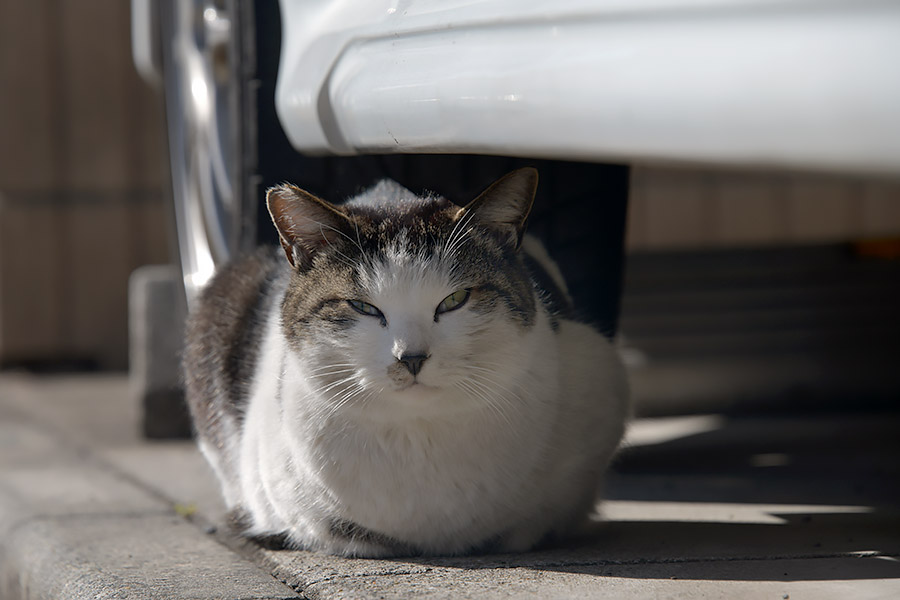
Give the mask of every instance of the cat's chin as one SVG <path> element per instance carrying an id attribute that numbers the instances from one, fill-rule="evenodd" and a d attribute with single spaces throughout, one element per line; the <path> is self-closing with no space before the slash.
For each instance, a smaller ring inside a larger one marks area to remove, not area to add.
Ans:
<path id="1" fill-rule="evenodd" d="M 474 407 L 468 402 L 460 403 L 448 389 L 416 381 L 403 386 L 391 388 L 382 392 L 379 396 L 378 400 L 367 402 L 364 409 L 368 417 L 376 421 L 386 421 L 392 423 L 409 418 L 439 418 L 470 411 Z"/>
<path id="2" fill-rule="evenodd" d="M 409 382 L 398 386 L 394 388 L 394 391 L 398 393 L 426 393 L 437 390 L 439 388 L 423 383 L 418 380 L 413 380 Z"/>
<path id="3" fill-rule="evenodd" d="M 442 392 L 441 388 L 418 381 L 413 381 L 393 388 L 387 395 L 393 396 L 404 403 L 409 402 L 413 402 L 426 401 L 438 395 Z"/>

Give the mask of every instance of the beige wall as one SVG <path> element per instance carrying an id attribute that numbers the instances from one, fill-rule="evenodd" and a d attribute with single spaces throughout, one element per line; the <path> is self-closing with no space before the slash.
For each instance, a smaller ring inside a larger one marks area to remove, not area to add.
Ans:
<path id="1" fill-rule="evenodd" d="M 628 246 L 633 250 L 827 242 L 900 235 L 900 180 L 812 174 L 772 173 L 747 171 L 686 169 L 639 166 L 633 169 L 629 213 Z"/>
<path id="2" fill-rule="evenodd" d="M 91 359 L 111 368 L 127 365 L 127 277 L 136 265 L 167 261 L 167 224 L 164 200 L 164 136 L 161 98 L 138 78 L 131 63 L 129 3 L 125 0 L 80 0 L 76 2 L 32 0 L 0 2 L 0 363 L 28 360 Z"/>

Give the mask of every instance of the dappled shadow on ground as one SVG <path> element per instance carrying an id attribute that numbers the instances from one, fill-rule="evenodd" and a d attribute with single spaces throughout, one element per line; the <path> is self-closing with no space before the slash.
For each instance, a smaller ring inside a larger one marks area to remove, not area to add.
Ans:
<path id="1" fill-rule="evenodd" d="M 844 414 L 773 417 L 720 418 L 716 428 L 656 443 L 625 448 L 613 466 L 604 496 L 609 499 L 653 501 L 900 506 L 900 413 Z"/>
<path id="2" fill-rule="evenodd" d="M 827 581 L 900 580 L 900 564 L 895 557 L 869 557 L 849 558 L 820 557 L 815 560 L 793 558 L 776 560 L 744 560 L 712 561 L 708 560 L 616 565 L 562 565 L 548 569 L 557 572 L 609 577 L 640 579 L 712 581 L 794 582 Z"/>
<path id="3" fill-rule="evenodd" d="M 873 511 L 856 513 L 770 514 L 781 523 L 668 522 L 660 521 L 621 521 L 596 523 L 568 543 L 530 553 L 460 557 L 425 557 L 399 560 L 406 563 L 461 569 L 520 568 L 634 578 L 722 579 L 787 581 L 796 580 L 836 580 L 882 578 L 900 579 L 900 522 L 895 514 Z M 818 567 L 809 563 L 809 559 L 825 560 Z M 833 568 L 835 560 L 841 562 L 843 568 Z"/>
<path id="4" fill-rule="evenodd" d="M 900 428 L 900 414 L 846 415 L 720 419 L 717 428 L 627 448 L 615 464 L 607 485 L 608 520 L 591 524 L 577 539 L 540 551 L 516 555 L 488 555 L 476 557 L 403 559 L 406 563 L 463 569 L 523 568 L 544 571 L 630 578 L 754 581 L 826 581 L 900 578 L 900 443 L 896 433 Z"/>

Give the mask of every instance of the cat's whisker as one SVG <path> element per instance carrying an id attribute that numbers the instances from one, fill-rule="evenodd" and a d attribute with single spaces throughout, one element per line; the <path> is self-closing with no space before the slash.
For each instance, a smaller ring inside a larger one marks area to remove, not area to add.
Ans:
<path id="1" fill-rule="evenodd" d="M 336 415 L 342 408 L 351 402 L 355 401 L 358 396 L 366 392 L 366 388 L 355 382 L 350 389 L 340 392 L 331 399 L 333 403 L 325 419 L 330 419 Z"/>
<path id="2" fill-rule="evenodd" d="M 465 228 L 472 219 L 474 215 L 474 212 L 470 211 L 455 223 L 442 250 L 445 250 L 454 243 L 454 239 L 458 232 Z"/>
<path id="3" fill-rule="evenodd" d="M 348 377 L 355 371 L 352 369 L 346 369 L 348 370 L 333 371 L 325 372 L 317 374 L 307 374 L 306 377 L 310 379 L 317 380 L 321 383 L 321 382 L 326 381 L 335 377 Z"/>
<path id="4" fill-rule="evenodd" d="M 307 373 L 306 377 L 319 379 L 342 374 L 352 373 L 357 370 L 353 368 L 342 368 L 340 369 L 324 371 L 317 373 Z"/>
<path id="5" fill-rule="evenodd" d="M 345 384 L 350 383 L 355 383 L 356 377 L 354 376 L 350 376 L 336 381 L 329 384 L 326 387 L 319 389 L 319 392 L 324 394 L 330 391 L 336 387 L 339 387 Z"/>
<path id="6" fill-rule="evenodd" d="M 351 363 L 346 364 L 335 364 L 323 365 L 323 366 L 314 368 L 309 370 L 308 373 L 312 374 L 319 373 L 325 371 L 341 370 L 345 370 L 352 369 L 355 365 Z"/>
<path id="7" fill-rule="evenodd" d="M 355 363 L 331 363 L 318 366 L 309 369 L 309 372 L 313 372 L 312 373 L 327 369 L 338 368 L 351 367 L 355 366 Z"/>
<path id="8" fill-rule="evenodd" d="M 507 407 L 511 407 L 515 404 L 509 396 L 516 396 L 504 387 L 499 385 L 492 381 L 486 380 L 480 380 L 476 377 L 471 375 L 468 380 L 470 384 L 474 385 L 485 392 L 485 394 Z"/>
<path id="9" fill-rule="evenodd" d="M 472 230 L 470 228 L 454 245 L 448 252 L 448 255 L 455 256 L 458 251 L 463 247 L 468 240 L 469 234 Z"/>
<path id="10" fill-rule="evenodd" d="M 475 380 L 480 380 L 490 385 L 495 386 L 507 394 L 508 396 L 517 397 L 521 395 L 528 397 L 530 394 L 528 387 L 524 386 L 521 387 L 515 392 L 511 390 L 505 385 L 501 383 L 494 378 L 484 373 L 470 373 L 470 377 Z"/>
<path id="11" fill-rule="evenodd" d="M 498 369 L 503 368 L 504 365 L 496 364 L 494 369 L 476 365 L 467 365 L 466 370 L 479 371 L 478 375 L 485 379 L 493 382 L 498 385 L 501 385 L 493 377 Z M 519 383 L 528 382 L 535 384 L 539 383 L 533 373 L 529 372 L 524 372 L 519 378 Z M 532 385 L 519 385 L 518 388 L 521 394 L 530 398 L 532 397 L 531 390 L 536 386 Z M 492 365 L 494 363 L 484 362 L 482 364 Z M 469 374 L 476 375 L 474 372 Z"/>
<path id="12" fill-rule="evenodd" d="M 469 398 L 484 402 L 484 400 L 478 391 L 465 380 L 459 380 L 454 382 L 454 386 L 463 391 Z M 490 405 L 489 408 L 493 408 Z"/>
<path id="13" fill-rule="evenodd" d="M 356 367 L 356 363 L 330 363 L 326 365 L 320 365 L 312 368 L 306 371 L 306 372 L 311 374 L 320 373 L 324 371 L 328 371 L 336 369 L 350 369 Z"/>
<path id="14" fill-rule="evenodd" d="M 331 247 L 338 256 L 339 261 L 352 269 L 356 269 L 357 263 L 352 258 L 341 252 L 337 248 L 331 241 L 325 233 L 326 229 L 332 231 L 342 236 L 351 242 L 355 246 L 359 248 L 360 252 L 364 254 L 362 247 L 355 241 L 337 228 L 315 220 L 310 221 L 319 226 L 319 233 L 321 237 L 325 242 L 327 246 Z"/>
<path id="15" fill-rule="evenodd" d="M 360 405 L 368 403 L 375 395 L 377 390 L 371 389 L 356 403 L 360 404 Z"/>
<path id="16" fill-rule="evenodd" d="M 316 391 L 320 394 L 327 394 L 336 389 L 335 393 L 340 393 L 348 384 L 352 384 L 355 378 L 351 376 L 328 383 L 323 386 L 316 386 Z"/>
<path id="17" fill-rule="evenodd" d="M 324 232 L 325 229 L 332 231 L 340 235 L 348 240 L 359 249 L 362 254 L 365 254 L 361 243 L 355 240 L 339 229 L 321 222 L 322 221 L 311 220 L 312 223 L 319 225 L 320 231 L 323 237 L 325 237 Z M 356 228 L 356 224 L 354 221 L 354 225 Z M 357 237 L 358 235 L 358 228 L 357 230 Z"/>
<path id="18" fill-rule="evenodd" d="M 465 217 L 460 220 L 460 226 L 457 232 L 457 236 L 460 237 L 466 233 L 471 230 L 470 227 L 474 221 L 475 215 L 475 211 L 469 211 Z"/>
<path id="19" fill-rule="evenodd" d="M 486 408 L 490 410 L 505 422 L 509 426 L 513 426 L 508 416 L 495 401 L 493 395 L 489 393 L 491 390 L 485 390 L 482 386 L 478 386 L 470 379 L 468 380 L 458 380 L 456 383 L 460 388 L 467 392 L 470 397 L 476 400 L 480 400 Z"/>
<path id="20" fill-rule="evenodd" d="M 360 252 L 360 262 L 370 268 L 372 264 L 372 258 L 364 251 L 359 230 L 359 226 L 356 220 L 353 220 L 352 223 L 353 223 L 357 241 L 356 245 Z"/>
<path id="21" fill-rule="evenodd" d="M 485 392 L 499 408 L 507 410 L 514 410 L 517 405 L 521 404 L 522 396 L 534 400 L 533 396 L 528 392 L 524 390 L 521 395 L 514 393 L 504 386 L 493 380 L 485 378 L 482 382 L 475 376 L 470 373 L 469 382 L 484 390 Z"/>
<path id="22" fill-rule="evenodd" d="M 445 254 L 449 256 L 455 255 L 455 254 L 465 243 L 471 234 L 474 228 L 468 226 L 464 229 L 461 229 L 456 238 L 446 249 Z"/>
<path id="23" fill-rule="evenodd" d="M 354 382 L 350 380 L 342 380 L 323 388 L 316 389 L 315 391 L 319 396 L 328 398 L 329 402 L 324 405 L 326 407 L 332 406 L 336 398 L 338 398 L 347 392 L 348 386 L 354 385 Z"/>
<path id="24" fill-rule="evenodd" d="M 452 235 L 444 244 L 441 248 L 440 257 L 446 260 L 450 260 L 454 258 L 454 254 L 453 253 L 460 239 L 462 239 L 461 230 L 457 230 L 454 228 Z"/>
<path id="25" fill-rule="evenodd" d="M 315 382 L 316 388 L 321 391 L 323 385 L 331 386 L 332 384 L 345 383 L 353 378 L 350 371 L 346 373 L 324 373 L 320 375 L 308 375 L 309 379 Z M 333 379 L 336 377 L 341 379 Z"/>
<path id="26" fill-rule="evenodd" d="M 467 222 L 464 227 L 458 230 L 456 237 L 453 242 L 453 243 L 448 246 L 448 250 L 451 252 L 455 251 L 465 240 L 469 236 L 470 236 L 474 228 Z"/>
<path id="27" fill-rule="evenodd" d="M 358 263 L 348 256 L 339 250 L 338 250 L 336 246 L 329 241 L 325 243 L 330 247 L 331 247 L 334 253 L 338 256 L 341 263 L 351 268 L 352 269 L 356 269 Z"/>
<path id="28" fill-rule="evenodd" d="M 459 219 L 454 224 L 449 235 L 444 242 L 440 249 L 442 254 L 446 253 L 447 247 L 452 244 L 457 230 L 460 226 L 460 224 L 463 219 Z"/>
<path id="29" fill-rule="evenodd" d="M 341 399 L 334 403 L 334 404 L 325 416 L 325 420 L 328 421 L 335 417 L 345 405 L 347 403 L 348 403 L 354 394 L 348 394 L 341 397 Z"/>
<path id="30" fill-rule="evenodd" d="M 355 378 L 348 378 L 336 383 L 341 385 L 332 384 L 322 391 L 323 393 L 328 392 L 332 389 L 345 385 L 347 386 L 337 390 L 331 397 L 332 401 L 337 400 L 347 394 L 360 389 L 364 389 Z"/>
<path id="31" fill-rule="evenodd" d="M 470 372 L 469 376 L 489 384 L 497 387 L 505 393 L 514 397 L 531 397 L 533 385 L 521 385 L 525 382 L 530 382 L 537 384 L 537 380 L 523 376 L 514 384 L 499 380 L 493 373 L 487 372 Z M 514 385 L 513 390 L 508 386 Z"/>

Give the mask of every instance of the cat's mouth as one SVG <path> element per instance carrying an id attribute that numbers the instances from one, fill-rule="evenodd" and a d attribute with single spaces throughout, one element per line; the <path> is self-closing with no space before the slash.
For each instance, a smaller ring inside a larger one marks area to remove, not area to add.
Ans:
<path id="1" fill-rule="evenodd" d="M 395 387 L 395 391 L 401 392 L 402 391 L 412 390 L 417 391 L 431 390 L 435 389 L 434 387 L 423 383 L 417 379 L 412 379 L 412 380 L 399 384 Z"/>

